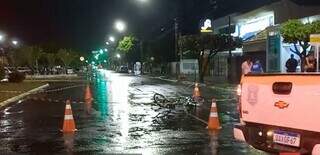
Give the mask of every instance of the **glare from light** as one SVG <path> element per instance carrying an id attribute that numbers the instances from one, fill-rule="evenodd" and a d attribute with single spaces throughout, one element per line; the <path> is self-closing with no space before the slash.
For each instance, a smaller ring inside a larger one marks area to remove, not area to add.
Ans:
<path id="1" fill-rule="evenodd" d="M 107 42 L 106 41 L 106 45 L 109 45 L 111 43 Z"/>
<path id="2" fill-rule="evenodd" d="M 0 41 L 3 41 L 4 40 L 4 36 L 2 35 L 0 35 Z"/>
<path id="3" fill-rule="evenodd" d="M 121 57 L 121 55 L 120 54 L 116 54 L 116 57 L 120 59 Z"/>
<path id="4" fill-rule="evenodd" d="M 83 62 L 85 59 L 82 55 L 80 58 L 80 62 L 81 60 Z"/>
<path id="5" fill-rule="evenodd" d="M 268 137 L 272 137 L 273 135 L 273 131 L 268 131 L 267 134 Z"/>
<path id="6" fill-rule="evenodd" d="M 238 96 L 241 96 L 241 87 L 240 83 L 237 87 L 236 91 Z"/>
<path id="7" fill-rule="evenodd" d="M 18 41 L 14 40 L 12 42 L 13 45 L 18 45 Z"/>
<path id="8" fill-rule="evenodd" d="M 125 31 L 126 27 L 126 24 L 122 21 L 118 20 L 120 21 L 116 21 L 115 24 L 116 31 L 117 29 L 120 33 L 121 32 Z"/>
<path id="9" fill-rule="evenodd" d="M 115 42 L 115 37 L 111 36 L 109 37 L 109 41 L 114 42 Z"/>
<path id="10" fill-rule="evenodd" d="M 101 48 L 99 51 L 100 54 L 103 54 L 103 50 Z"/>
<path id="11" fill-rule="evenodd" d="M 149 2 L 148 1 L 150 0 L 136 0 L 143 3 Z"/>
<path id="12" fill-rule="evenodd" d="M 257 134 L 260 136 L 264 135 L 263 134 L 261 131 Z"/>
<path id="13" fill-rule="evenodd" d="M 104 51 L 107 52 L 108 52 L 108 49 L 105 48 Z"/>

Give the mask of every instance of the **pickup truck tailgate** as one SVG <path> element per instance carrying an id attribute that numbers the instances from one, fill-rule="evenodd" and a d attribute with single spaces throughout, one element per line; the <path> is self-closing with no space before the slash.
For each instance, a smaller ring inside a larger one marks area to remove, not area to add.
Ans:
<path id="1" fill-rule="evenodd" d="M 284 75 L 247 75 L 242 79 L 241 100 L 240 98 L 242 117 L 243 121 L 247 122 L 251 122 L 284 127 L 320 132 L 320 110 L 320 74 L 286 74 Z"/>

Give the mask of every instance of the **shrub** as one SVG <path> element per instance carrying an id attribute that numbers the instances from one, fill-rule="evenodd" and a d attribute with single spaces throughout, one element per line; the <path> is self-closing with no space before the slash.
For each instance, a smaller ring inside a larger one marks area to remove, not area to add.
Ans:
<path id="1" fill-rule="evenodd" d="M 5 77 L 5 70 L 3 66 L 1 64 L 0 67 L 0 80 L 4 79 Z"/>
<path id="2" fill-rule="evenodd" d="M 22 82 L 25 78 L 25 74 L 17 71 L 10 73 L 9 76 L 8 81 L 11 82 L 18 83 Z"/>

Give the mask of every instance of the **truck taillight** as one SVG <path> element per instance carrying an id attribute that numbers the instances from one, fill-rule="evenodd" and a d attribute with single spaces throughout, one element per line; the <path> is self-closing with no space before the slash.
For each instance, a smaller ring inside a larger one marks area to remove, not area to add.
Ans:
<path id="1" fill-rule="evenodd" d="M 237 92 L 238 100 L 237 109 L 239 113 L 240 117 L 241 118 L 242 118 L 242 114 L 241 101 L 241 96 L 242 86 L 240 83 L 237 87 Z"/>

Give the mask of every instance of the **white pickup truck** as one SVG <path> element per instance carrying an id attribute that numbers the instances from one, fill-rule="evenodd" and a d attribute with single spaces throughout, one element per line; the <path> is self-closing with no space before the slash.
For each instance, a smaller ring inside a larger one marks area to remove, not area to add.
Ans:
<path id="1" fill-rule="evenodd" d="M 301 154 L 305 154 L 320 155 L 320 73 L 298 73 L 296 74 L 249 74 L 244 76 L 238 89 L 239 100 L 238 104 L 238 108 L 240 115 L 240 123 L 234 126 L 234 137 L 239 140 L 246 142 L 255 148 L 269 152 L 281 153 L 282 152 L 298 152 Z"/>

